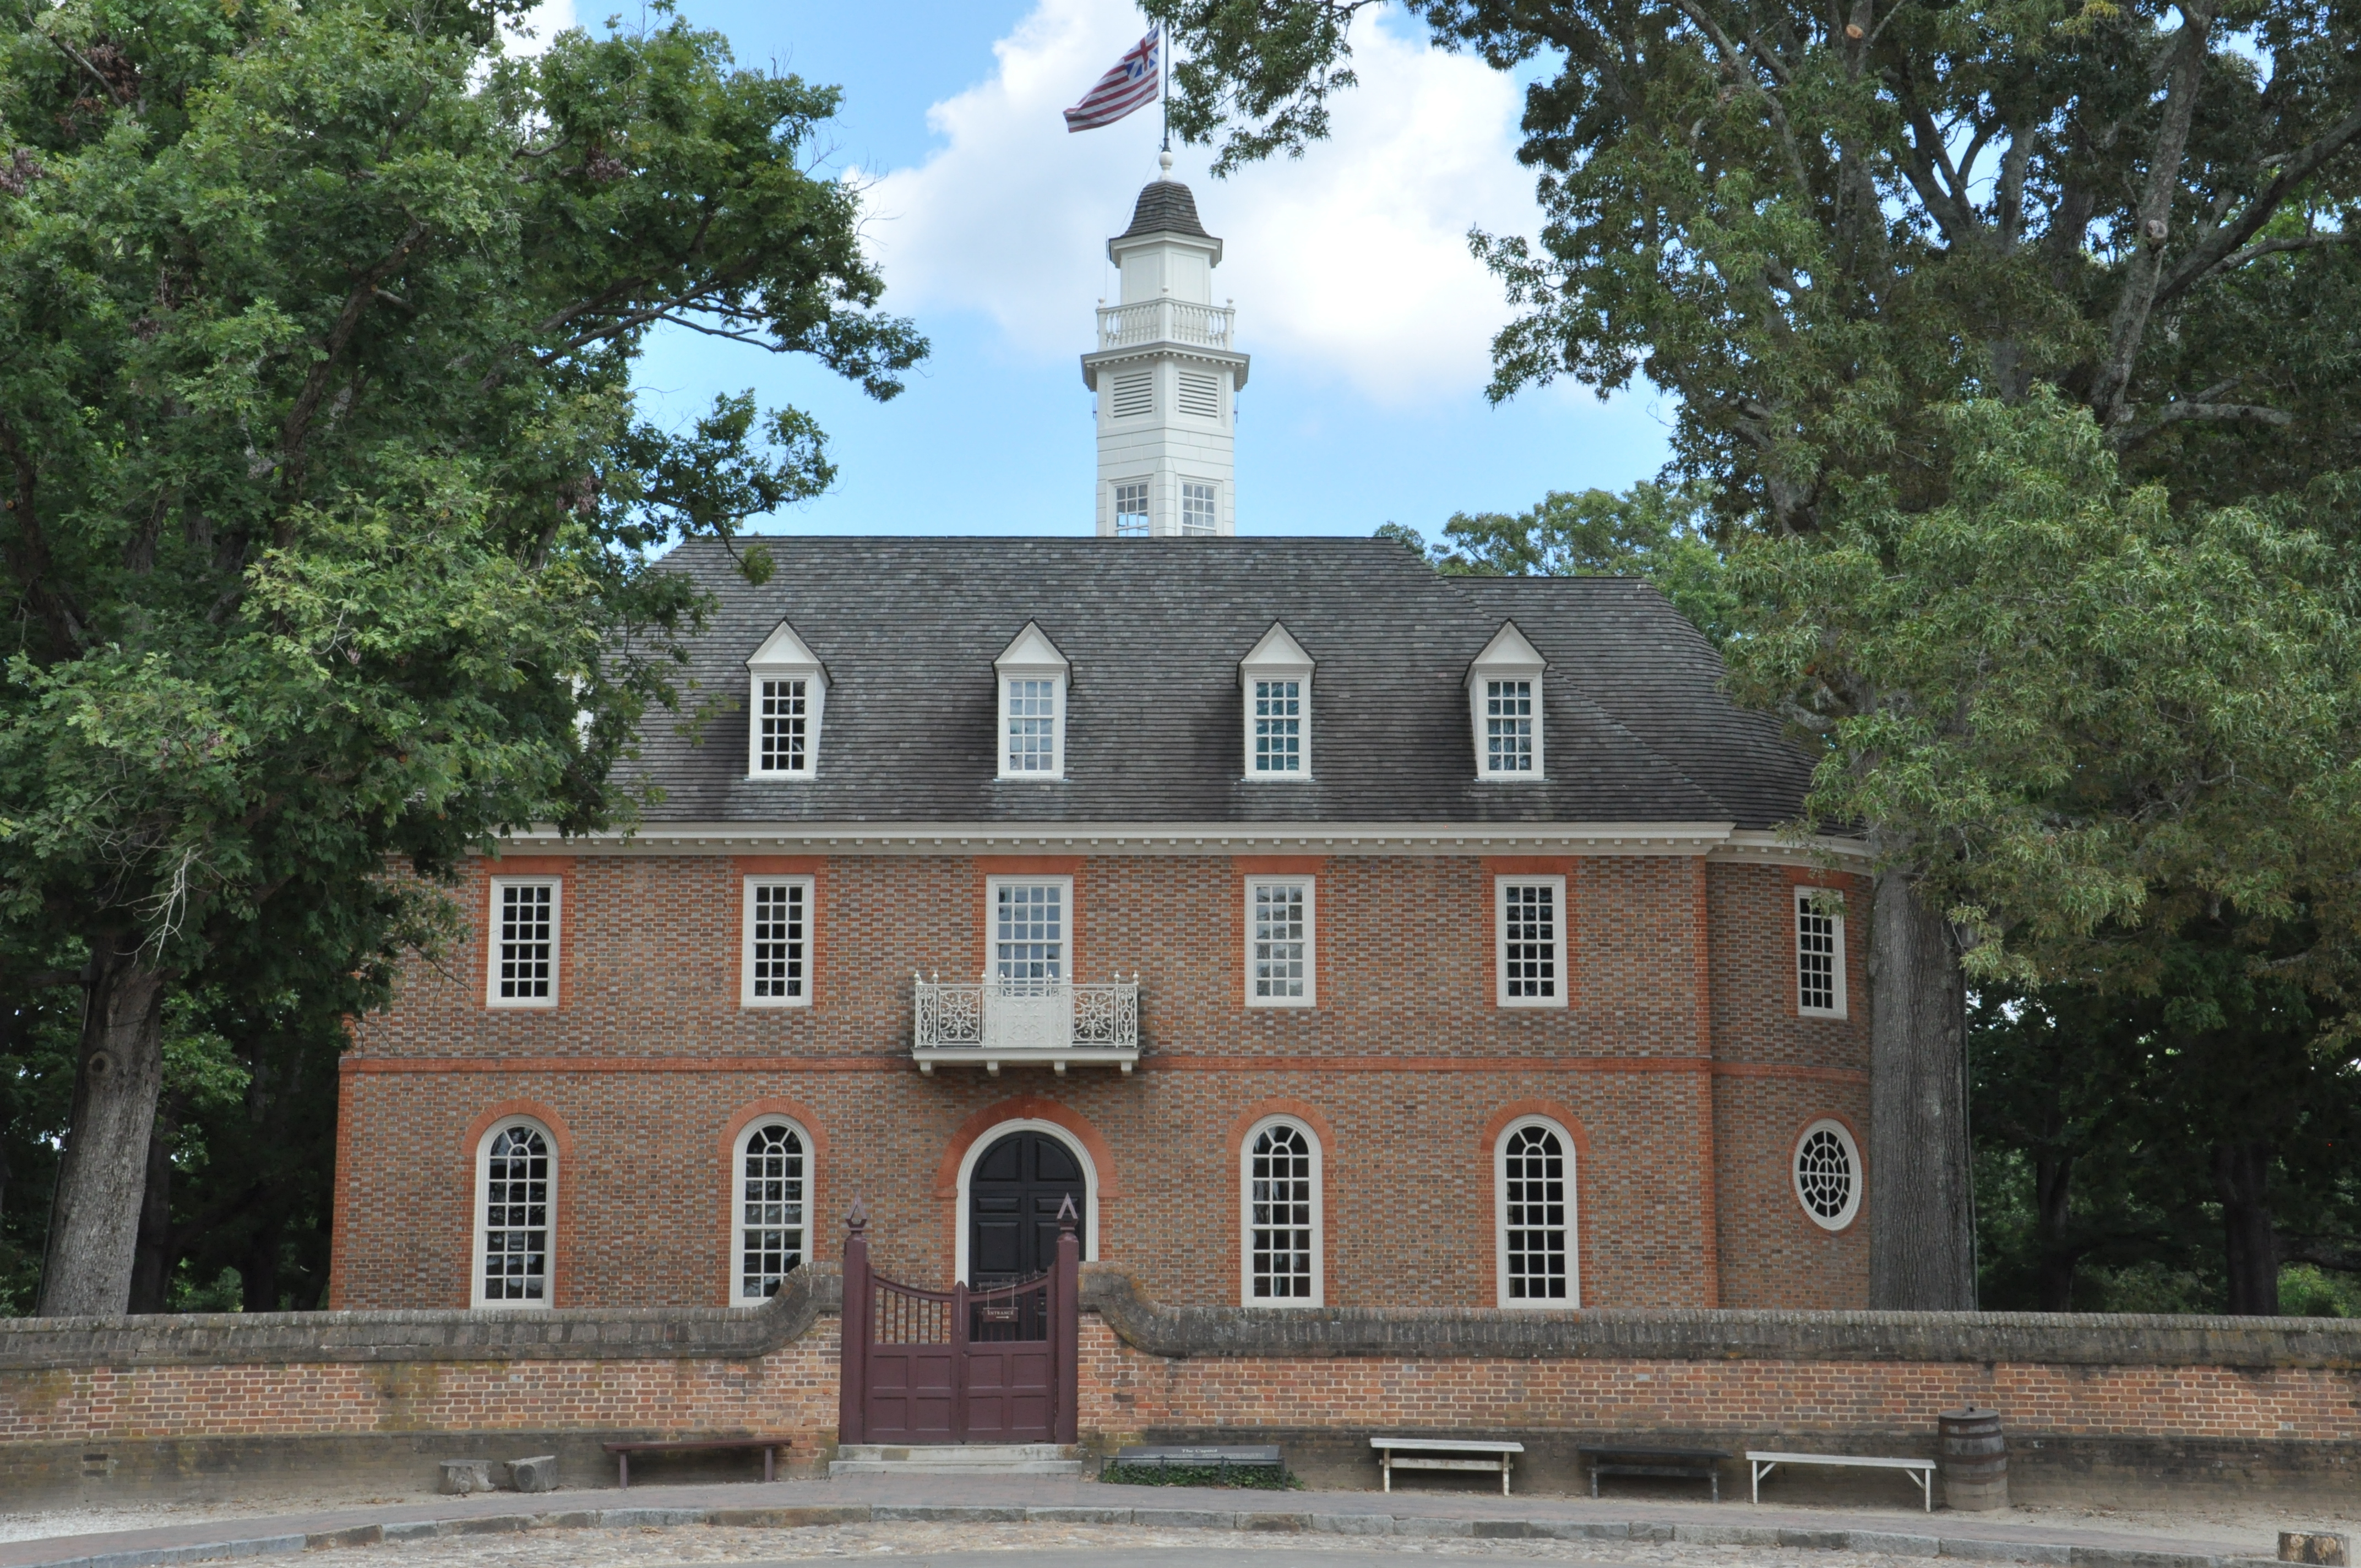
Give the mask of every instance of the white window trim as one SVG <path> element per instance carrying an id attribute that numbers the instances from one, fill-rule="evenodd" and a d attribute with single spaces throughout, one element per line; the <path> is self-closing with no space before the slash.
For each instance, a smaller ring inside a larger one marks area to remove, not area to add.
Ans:
<path id="1" fill-rule="evenodd" d="M 1793 995 L 1799 1017 L 1842 1020 L 1848 1017 L 1845 921 L 1841 907 L 1842 896 L 1837 890 L 1799 884 L 1795 889 L 1790 925 L 1793 963 Z M 1803 1004 L 1803 934 L 1801 921 L 1806 906 L 1817 896 L 1830 900 L 1838 906 L 1828 915 L 1833 926 L 1832 981 L 1833 1007 L 1807 1007 Z"/>
<path id="2" fill-rule="evenodd" d="M 1029 621 L 994 661 L 996 688 L 994 743 L 997 778 L 1005 782 L 1037 783 L 1062 782 L 1066 776 L 1068 759 L 1067 729 L 1071 664 L 1037 624 Z M 1046 772 L 1021 772 L 1011 770 L 1008 740 L 1010 684 L 1018 680 L 1049 680 L 1053 688 L 1052 739 L 1055 765 Z"/>
<path id="3" fill-rule="evenodd" d="M 1242 988 L 1246 1005 L 1254 1008 L 1301 1009 L 1317 1006 L 1318 942 L 1315 876 L 1300 874 L 1281 875 L 1250 874 L 1245 878 L 1242 914 Z M 1257 887 L 1295 886 L 1303 890 L 1304 932 L 1304 993 L 1300 997 L 1260 997 L 1255 994 L 1255 905 Z"/>
<path id="4" fill-rule="evenodd" d="M 1179 475 L 1172 481 L 1172 514 L 1170 534 L 1175 537 L 1215 537 L 1220 535 L 1224 507 L 1224 483 L 1216 478 Z M 1187 531 L 1186 487 L 1194 485 L 1210 488 L 1213 510 L 1209 532 L 1199 533 Z"/>
<path id="5" fill-rule="evenodd" d="M 1551 1117 L 1525 1114 L 1500 1129 L 1493 1148 L 1496 1274 L 1496 1297 L 1499 1307 L 1510 1310 L 1575 1310 L 1580 1307 L 1579 1164 L 1576 1143 L 1567 1128 Z M 1566 1296 L 1561 1299 L 1511 1298 L 1509 1293 L 1507 1152 L 1508 1140 L 1519 1130 L 1536 1125 L 1555 1135 L 1562 1145 L 1566 1172 Z"/>
<path id="6" fill-rule="evenodd" d="M 558 1143 L 552 1130 L 533 1116 L 516 1115 L 501 1118 L 483 1133 L 476 1151 L 474 1180 L 472 1184 L 473 1218 L 470 1258 L 470 1302 L 472 1310 L 537 1311 L 552 1308 L 559 1264 L 557 1253 L 559 1197 L 562 1171 Z M 503 1131 L 526 1126 L 540 1134 L 548 1151 L 548 1222 L 542 1299 L 489 1299 L 485 1294 L 484 1278 L 488 1234 L 489 1167 L 492 1143 Z"/>
<path id="7" fill-rule="evenodd" d="M 777 783 L 808 782 L 815 777 L 821 745 L 827 679 L 818 659 L 788 623 L 782 621 L 746 662 L 749 675 L 747 779 L 751 782 Z M 763 770 L 761 765 L 761 715 L 762 684 L 765 679 L 803 679 L 806 683 L 806 741 L 803 768 Z"/>
<path id="8" fill-rule="evenodd" d="M 1546 663 L 1512 620 L 1505 622 L 1467 669 L 1467 688 L 1476 773 L 1478 782 L 1500 784 L 1535 784 L 1547 782 L 1547 758 L 1544 726 Z M 1487 682 L 1501 680 L 1524 680 L 1532 683 L 1532 767 L 1531 771 L 1494 772 L 1488 768 Z"/>
<path id="9" fill-rule="evenodd" d="M 1283 1310 L 1315 1310 L 1325 1306 L 1325 1201 L 1323 1146 L 1315 1130 L 1300 1117 L 1280 1113 L 1262 1117 L 1248 1128 L 1241 1141 L 1238 1169 L 1239 1199 L 1239 1277 L 1242 1306 Z M 1311 1155 L 1312 1295 L 1303 1299 L 1259 1298 L 1253 1295 L 1253 1161 L 1255 1142 L 1264 1131 L 1281 1124 L 1294 1129 L 1302 1135 Z"/>
<path id="10" fill-rule="evenodd" d="M 816 1173 L 813 1141 L 808 1130 L 796 1118 L 772 1113 L 752 1117 L 733 1140 L 728 1182 L 730 1246 L 727 1260 L 728 1296 L 730 1306 L 760 1305 L 770 1298 L 745 1296 L 743 1262 L 747 1230 L 745 1220 L 744 1164 L 749 1146 L 758 1130 L 783 1125 L 796 1135 L 802 1146 L 803 1219 L 799 1269 L 811 1263 L 814 1231 Z"/>
<path id="11" fill-rule="evenodd" d="M 815 978 L 812 959 L 816 926 L 816 879 L 807 875 L 748 874 L 742 880 L 741 931 L 741 1008 L 791 1008 L 811 1006 Z M 799 886 L 803 892 L 803 994 L 792 997 L 757 996 L 754 992 L 754 937 L 756 889 L 760 886 Z"/>
<path id="12" fill-rule="evenodd" d="M 494 876 L 490 878 L 487 919 L 486 1006 L 502 1010 L 552 1010 L 559 1005 L 564 972 L 564 877 L 555 875 Z M 511 886 L 548 886 L 551 890 L 551 994 L 537 999 L 500 996 L 502 892 Z"/>
<path id="13" fill-rule="evenodd" d="M 1071 874 L 988 874 L 985 880 L 983 977 L 987 981 L 996 976 L 998 963 L 996 925 L 997 896 L 1001 887 L 1054 885 L 1060 888 L 1061 931 L 1060 965 L 1063 981 L 1070 985 L 1074 982 L 1075 911 L 1074 906 L 1074 879 Z"/>
<path id="14" fill-rule="evenodd" d="M 1866 1189 L 1866 1168 L 1858 1143 L 1849 1127 L 1833 1117 L 1814 1120 L 1798 1134 L 1790 1152 L 1788 1163 L 1791 1189 L 1805 1216 L 1817 1228 L 1834 1234 L 1850 1228 L 1858 1217 Z M 1799 1159 L 1805 1145 L 1815 1134 L 1824 1131 L 1832 1132 L 1844 1146 L 1852 1167 L 1852 1184 L 1846 1207 L 1833 1219 L 1822 1217 L 1805 1198 Z"/>
<path id="15" fill-rule="evenodd" d="M 1568 989 L 1567 951 L 1567 879 L 1561 873 L 1532 875 L 1496 875 L 1494 907 L 1496 939 L 1496 1004 L 1504 1008 L 1565 1008 Z M 1509 931 L 1508 890 L 1513 886 L 1546 885 L 1553 889 L 1553 966 L 1556 994 L 1549 997 L 1512 996 L 1509 989 Z"/>
<path id="16" fill-rule="evenodd" d="M 1255 784 L 1290 784 L 1313 782 L 1313 681 L 1315 663 L 1281 623 L 1274 622 L 1239 663 L 1242 705 L 1242 772 L 1245 782 Z M 1299 685 L 1299 733 L 1301 767 L 1295 772 L 1268 772 L 1256 769 L 1255 684 L 1268 681 L 1296 681 Z"/>
<path id="17" fill-rule="evenodd" d="M 971 1196 L 972 1170 L 984 1152 L 1002 1138 L 1015 1132 L 1030 1131 L 1049 1135 L 1075 1156 L 1083 1174 L 1085 1192 L 1082 1262 L 1099 1262 L 1100 1212 L 1099 1198 L 1100 1178 L 1088 1150 L 1071 1131 L 1052 1122 L 1022 1117 L 997 1124 L 976 1137 L 963 1154 L 958 1175 L 955 1221 L 954 1278 L 961 1281 L 970 1278 Z"/>
<path id="18" fill-rule="evenodd" d="M 1107 483 L 1105 491 L 1110 530 L 1116 537 L 1152 537 L 1154 532 L 1153 504 L 1153 474 L 1113 477 Z M 1139 513 L 1126 514 L 1119 510 L 1121 489 L 1135 486 L 1141 487 L 1150 510 Z M 1143 532 L 1137 535 L 1124 535 L 1119 532 L 1125 516 L 1137 516 L 1142 520 Z"/>

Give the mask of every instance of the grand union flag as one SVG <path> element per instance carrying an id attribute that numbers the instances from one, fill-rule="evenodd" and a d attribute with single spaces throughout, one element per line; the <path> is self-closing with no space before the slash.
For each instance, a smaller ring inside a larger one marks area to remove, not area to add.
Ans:
<path id="1" fill-rule="evenodd" d="M 1110 125 L 1155 99 L 1159 91 L 1160 29 L 1148 34 L 1098 81 L 1075 106 L 1063 111 L 1070 133 Z"/>

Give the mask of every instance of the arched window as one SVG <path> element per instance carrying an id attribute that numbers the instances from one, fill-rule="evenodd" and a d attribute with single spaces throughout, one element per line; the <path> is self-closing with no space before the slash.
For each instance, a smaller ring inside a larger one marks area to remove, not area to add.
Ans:
<path id="1" fill-rule="evenodd" d="M 558 1173 L 553 1141 L 546 1130 L 532 1121 L 519 1120 L 499 1123 L 485 1135 L 478 1159 L 477 1254 L 473 1303 L 478 1308 L 544 1309 L 551 1304 L 552 1271 L 549 1253 Z"/>
<path id="2" fill-rule="evenodd" d="M 1576 1235 L 1576 1170 L 1571 1140 L 1563 1128 L 1545 1119 L 1530 1117 L 1510 1124 L 1496 1145 L 1497 1272 L 1500 1307 L 1571 1307 L 1579 1305 L 1578 1255 Z"/>
<path id="3" fill-rule="evenodd" d="M 1311 1130 L 1293 1120 L 1281 1118 L 1259 1123 L 1245 1139 L 1242 1179 L 1245 1258 L 1243 1299 L 1247 1306 L 1317 1307 L 1323 1300 L 1320 1148 Z"/>
<path id="4" fill-rule="evenodd" d="M 1822 1229 L 1832 1232 L 1845 1230 L 1857 1215 L 1864 1183 L 1861 1156 L 1849 1128 L 1835 1119 L 1821 1119 L 1809 1124 L 1799 1137 L 1792 1165 L 1795 1191 L 1808 1218 Z"/>
<path id="5" fill-rule="evenodd" d="M 753 1123 L 740 1135 L 733 1159 L 732 1300 L 741 1304 L 766 1299 L 776 1292 L 786 1275 L 805 1262 L 807 1190 L 807 1139 L 792 1123 L 771 1118 Z"/>

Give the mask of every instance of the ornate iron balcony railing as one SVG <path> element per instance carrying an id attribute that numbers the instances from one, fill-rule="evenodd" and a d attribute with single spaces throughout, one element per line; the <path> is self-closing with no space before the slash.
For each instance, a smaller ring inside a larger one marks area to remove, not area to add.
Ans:
<path id="1" fill-rule="evenodd" d="M 940 1062 L 983 1066 L 994 1075 L 1004 1062 L 1046 1062 L 1061 1074 L 1070 1062 L 1111 1063 L 1128 1072 L 1139 1051 L 1138 980 L 1096 984 L 987 976 L 976 982 L 947 982 L 914 976 L 914 1054 L 924 1072 Z"/>

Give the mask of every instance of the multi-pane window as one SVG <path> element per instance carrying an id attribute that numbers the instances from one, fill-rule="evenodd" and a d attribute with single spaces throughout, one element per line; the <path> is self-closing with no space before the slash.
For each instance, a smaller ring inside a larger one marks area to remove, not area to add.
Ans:
<path id="1" fill-rule="evenodd" d="M 1028 882 L 995 882 L 992 883 L 994 961 L 996 979 L 1052 981 L 1065 978 L 1067 883 L 1061 881 Z"/>
<path id="2" fill-rule="evenodd" d="M 791 1006 L 807 1004 L 810 999 L 808 948 L 813 884 L 808 878 L 749 878 L 745 885 L 742 1003 L 751 1006 Z"/>
<path id="3" fill-rule="evenodd" d="M 1563 969 L 1563 907 L 1565 880 L 1561 876 L 1502 878 L 1498 881 L 1499 1003 L 1504 1006 L 1557 1006 L 1565 1004 Z"/>
<path id="4" fill-rule="evenodd" d="M 1485 683 L 1486 771 L 1492 773 L 1532 772 L 1534 757 L 1532 680 L 1492 680 Z"/>
<path id="5" fill-rule="evenodd" d="M 1557 1128 L 1537 1120 L 1511 1124 L 1499 1144 L 1498 1198 L 1500 1232 L 1499 1260 L 1501 1306 L 1573 1304 L 1574 1295 L 1570 1247 L 1573 1181 L 1565 1138 Z"/>
<path id="6" fill-rule="evenodd" d="M 808 739 L 808 685 L 802 677 L 759 680 L 757 769 L 764 773 L 807 773 L 809 767 Z"/>
<path id="7" fill-rule="evenodd" d="M 1118 536 L 1147 536 L 1150 531 L 1148 482 L 1144 481 L 1118 483 L 1114 487 L 1115 532 Z"/>
<path id="8" fill-rule="evenodd" d="M 1179 532 L 1185 535 L 1213 535 L 1216 532 L 1216 487 L 1212 483 L 1184 482 L 1180 484 L 1180 511 Z"/>
<path id="9" fill-rule="evenodd" d="M 1845 1015 L 1842 966 L 1842 915 L 1834 894 L 1821 890 L 1797 888 L 1795 905 L 1795 938 L 1797 974 L 1797 1004 L 1800 1013 L 1826 1016 Z"/>
<path id="10" fill-rule="evenodd" d="M 763 1299 L 774 1295 L 786 1275 L 804 1262 L 806 1213 L 806 1148 L 796 1129 L 784 1123 L 763 1123 L 750 1129 L 743 1141 L 738 1165 L 734 1255 L 737 1260 L 737 1299 L 749 1301 Z"/>
<path id="11" fill-rule="evenodd" d="M 1246 1304 L 1318 1305 L 1320 1295 L 1317 1209 L 1319 1199 L 1316 1147 L 1306 1129 L 1290 1122 L 1273 1122 L 1256 1131 L 1248 1145 L 1246 1172 Z"/>
<path id="12" fill-rule="evenodd" d="M 1857 1214 L 1863 1186 L 1860 1155 L 1850 1130 L 1834 1119 L 1822 1119 L 1806 1127 L 1796 1146 L 1793 1171 L 1795 1191 L 1808 1218 L 1823 1230 L 1837 1231 L 1848 1227 Z"/>
<path id="13" fill-rule="evenodd" d="M 512 1124 L 495 1129 L 485 1144 L 479 1173 L 481 1242 L 477 1305 L 549 1305 L 548 1241 L 553 1201 L 554 1168 L 546 1134 L 529 1124 Z"/>
<path id="14" fill-rule="evenodd" d="M 1246 888 L 1247 963 L 1247 1002 L 1254 1005 L 1310 1005 L 1315 999 L 1315 976 L 1313 958 L 1313 885 L 1310 879 L 1249 882 Z"/>
<path id="15" fill-rule="evenodd" d="M 1259 773 L 1301 773 L 1302 769 L 1302 713 L 1301 683 L 1294 680 L 1265 681 L 1254 681 L 1254 771 Z"/>
<path id="16" fill-rule="evenodd" d="M 1006 773 L 1055 774 L 1059 770 L 1057 751 L 1057 681 L 1047 679 L 1010 679 L 1006 684 Z"/>
<path id="17" fill-rule="evenodd" d="M 556 881 L 495 878 L 492 883 L 492 939 L 490 943 L 489 1000 L 494 1005 L 550 1007 L 556 1003 L 560 885 Z"/>

